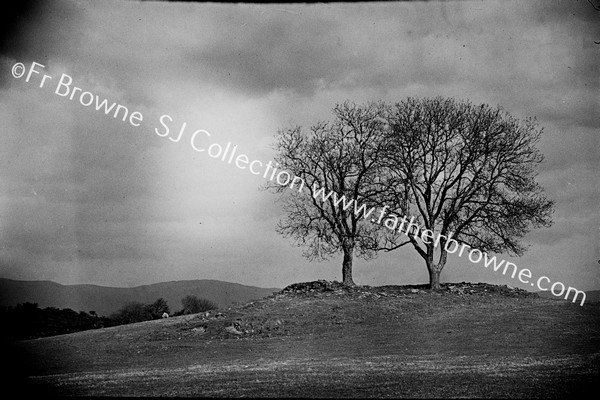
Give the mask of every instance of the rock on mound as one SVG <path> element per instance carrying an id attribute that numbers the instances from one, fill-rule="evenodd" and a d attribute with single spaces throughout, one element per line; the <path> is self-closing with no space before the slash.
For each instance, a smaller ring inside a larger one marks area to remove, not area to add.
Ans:
<path id="1" fill-rule="evenodd" d="M 454 294 L 463 295 L 470 295 L 474 294 L 483 295 L 494 295 L 494 294 L 511 297 L 539 297 L 537 293 L 530 292 L 523 289 L 511 287 L 507 285 L 495 285 L 484 283 L 478 283 L 474 284 L 472 283 L 462 282 L 457 284 L 443 284 L 442 287 L 444 291 Z"/>
<path id="2" fill-rule="evenodd" d="M 295 283 L 288 286 L 283 289 L 280 293 L 291 293 L 298 292 L 296 293 L 307 292 L 313 292 L 315 291 L 320 292 L 329 291 L 333 291 L 337 288 L 344 287 L 338 282 L 330 282 L 323 280 L 317 280 L 319 281 L 307 282 Z"/>
<path id="3" fill-rule="evenodd" d="M 370 297 L 370 298 L 389 297 L 403 297 L 407 293 L 415 293 L 421 291 L 412 287 L 393 286 L 383 287 L 357 286 L 348 286 L 336 281 L 331 282 L 323 280 L 318 281 L 297 283 L 288 286 L 274 296 L 277 297 L 288 296 L 313 296 L 318 297 L 341 296 L 361 298 Z"/>
<path id="4" fill-rule="evenodd" d="M 426 285 L 391 285 L 376 287 L 366 286 L 348 286 L 336 281 L 331 282 L 323 280 L 316 281 L 297 283 L 288 286 L 280 292 L 275 294 L 276 297 L 287 296 L 328 296 L 335 295 L 339 296 L 344 295 L 352 297 L 403 297 L 414 294 L 423 293 L 433 293 Z M 434 292 L 443 295 L 487 295 L 491 296 L 495 295 L 499 295 L 511 297 L 540 297 L 535 293 L 518 288 L 513 288 L 507 285 L 495 285 L 484 283 L 474 283 L 462 282 L 460 283 L 445 283 L 441 285 L 441 291 Z"/>

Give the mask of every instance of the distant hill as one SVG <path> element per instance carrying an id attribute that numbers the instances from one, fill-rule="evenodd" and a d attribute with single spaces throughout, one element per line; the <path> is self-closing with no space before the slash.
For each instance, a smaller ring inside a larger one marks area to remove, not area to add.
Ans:
<path id="1" fill-rule="evenodd" d="M 0 278 L 0 306 L 13 306 L 19 303 L 29 302 L 38 303 L 40 308 L 50 307 L 65 308 L 70 308 L 76 311 L 96 311 L 98 315 L 108 315 L 116 311 L 125 304 L 132 301 L 137 301 L 143 303 L 150 303 L 161 297 L 167 300 L 172 313 L 182 308 L 181 299 L 188 295 L 193 295 L 216 302 L 220 307 L 225 307 L 237 302 L 246 302 L 268 296 L 281 289 L 273 288 L 262 288 L 215 280 L 200 280 L 174 281 L 127 288 L 108 287 L 95 285 L 64 285 L 49 281 L 23 281 Z"/>
<path id="2" fill-rule="evenodd" d="M 600 301 L 600 290 L 591 290 L 589 291 L 585 291 L 586 295 L 585 303 L 598 302 Z M 564 295 L 562 298 L 552 295 L 550 291 L 540 291 L 536 292 L 540 297 L 557 300 L 561 300 L 565 301 L 572 302 L 572 295 L 566 300 L 564 300 Z M 579 295 L 577 303 L 579 304 L 581 300 L 581 295 Z"/>

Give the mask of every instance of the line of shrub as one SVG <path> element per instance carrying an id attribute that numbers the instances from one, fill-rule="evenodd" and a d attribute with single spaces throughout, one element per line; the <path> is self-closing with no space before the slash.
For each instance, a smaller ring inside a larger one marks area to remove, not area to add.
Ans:
<path id="1" fill-rule="evenodd" d="M 0 317 L 3 322 L 3 327 L 0 331 L 0 339 L 4 341 L 24 340 L 76 332 L 86 330 L 140 322 L 161 318 L 164 313 L 170 313 L 166 299 L 160 298 L 150 304 L 145 304 L 138 302 L 131 302 L 126 304 L 117 311 L 109 316 L 100 316 L 94 311 L 87 312 L 83 311 L 77 312 L 69 308 L 61 309 L 53 307 L 39 308 L 38 304 L 29 302 L 20 303 L 15 306 L 0 306 Z M 218 308 L 217 304 L 209 300 L 190 295 L 182 299 L 183 308 L 173 314 L 175 316 L 198 313 Z"/>

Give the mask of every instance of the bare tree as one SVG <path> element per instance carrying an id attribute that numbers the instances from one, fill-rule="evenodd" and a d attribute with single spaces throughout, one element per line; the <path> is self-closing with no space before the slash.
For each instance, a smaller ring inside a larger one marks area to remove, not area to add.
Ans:
<path id="1" fill-rule="evenodd" d="M 372 258 L 390 232 L 385 229 L 364 219 L 370 217 L 370 210 L 366 207 L 379 193 L 375 184 L 385 145 L 381 139 L 385 124 L 385 106 L 380 103 L 370 103 L 364 106 L 358 106 L 347 102 L 334 108 L 335 119 L 332 123 L 322 122 L 312 127 L 308 133 L 297 127 L 280 130 L 276 142 L 277 155 L 275 159 L 283 168 L 303 180 L 293 188 L 272 183 L 267 187 L 279 194 L 286 215 L 278 224 L 277 231 L 284 236 L 293 238 L 297 245 L 307 247 L 303 255 L 310 260 L 322 260 L 341 252 L 343 256 L 342 277 L 344 284 L 354 285 L 352 274 L 353 257 Z"/>
<path id="2" fill-rule="evenodd" d="M 535 169 L 544 159 L 535 146 L 542 134 L 534 119 L 518 120 L 501 109 L 438 97 L 434 99 L 420 99 L 410 98 L 391 107 L 388 115 L 389 127 L 386 141 L 385 164 L 380 173 L 388 178 L 379 180 L 387 187 L 382 193 L 379 204 L 386 203 L 390 211 L 388 220 L 402 215 L 415 218 L 406 238 L 425 261 L 429 274 L 431 289 L 440 289 L 440 274 L 446 263 L 449 250 L 453 253 L 459 244 L 483 251 L 521 255 L 525 249 L 520 240 L 533 227 L 550 226 L 554 203 L 544 197 L 542 188 L 535 180 Z"/>
<path id="3" fill-rule="evenodd" d="M 117 312 L 112 314 L 109 319 L 113 320 L 116 324 L 127 324 L 146 321 L 151 320 L 152 316 L 149 311 L 147 306 L 139 302 L 134 301 L 126 304 L 120 308 Z"/>
<path id="4" fill-rule="evenodd" d="M 194 314 L 215 309 L 219 308 L 217 304 L 207 299 L 203 298 L 199 298 L 193 295 L 188 295 L 181 300 L 183 308 L 182 314 Z"/>
<path id="5" fill-rule="evenodd" d="M 154 319 L 159 319 L 164 313 L 168 313 L 170 312 L 169 307 L 167 301 L 163 298 L 158 298 L 154 303 L 147 305 L 148 312 L 151 314 Z"/>

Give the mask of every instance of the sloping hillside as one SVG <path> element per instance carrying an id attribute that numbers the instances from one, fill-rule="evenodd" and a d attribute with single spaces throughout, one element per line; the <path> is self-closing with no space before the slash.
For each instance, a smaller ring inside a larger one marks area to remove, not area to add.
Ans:
<path id="1" fill-rule="evenodd" d="M 585 303 L 600 302 L 600 290 L 585 291 L 585 295 L 586 293 Z M 572 302 L 572 296 L 565 300 L 564 298 L 555 296 L 549 291 L 540 291 L 536 293 L 541 297 L 556 300 L 563 301 Z M 578 305 L 581 299 L 581 296 L 579 296 L 579 300 Z"/>
<path id="2" fill-rule="evenodd" d="M 423 397 L 427 398 L 454 397 L 579 398 L 595 391 L 600 370 L 600 309 L 597 304 L 580 306 L 541 298 L 529 292 L 486 284 L 446 284 L 441 292 L 432 292 L 417 286 L 358 287 L 348 288 L 336 283 L 320 281 L 291 285 L 277 294 L 239 306 L 203 313 L 14 343 L 6 357 L 23 363 L 12 367 L 11 382 L 31 391 L 42 390 L 45 395 L 122 396 L 271 397 Z"/>
<path id="3" fill-rule="evenodd" d="M 47 307 L 70 308 L 76 311 L 95 311 L 100 315 L 108 315 L 117 310 L 127 302 L 136 301 L 144 303 L 150 303 L 161 297 L 167 300 L 172 312 L 181 309 L 181 299 L 187 295 L 194 295 L 216 302 L 220 307 L 225 307 L 237 302 L 245 302 L 267 296 L 280 289 L 272 288 L 262 288 L 214 280 L 196 280 L 167 282 L 128 288 L 120 288 L 91 285 L 63 285 L 48 281 L 20 281 L 0 278 L 0 305 L 8 306 L 26 302 L 38 303 L 41 308 Z"/>

